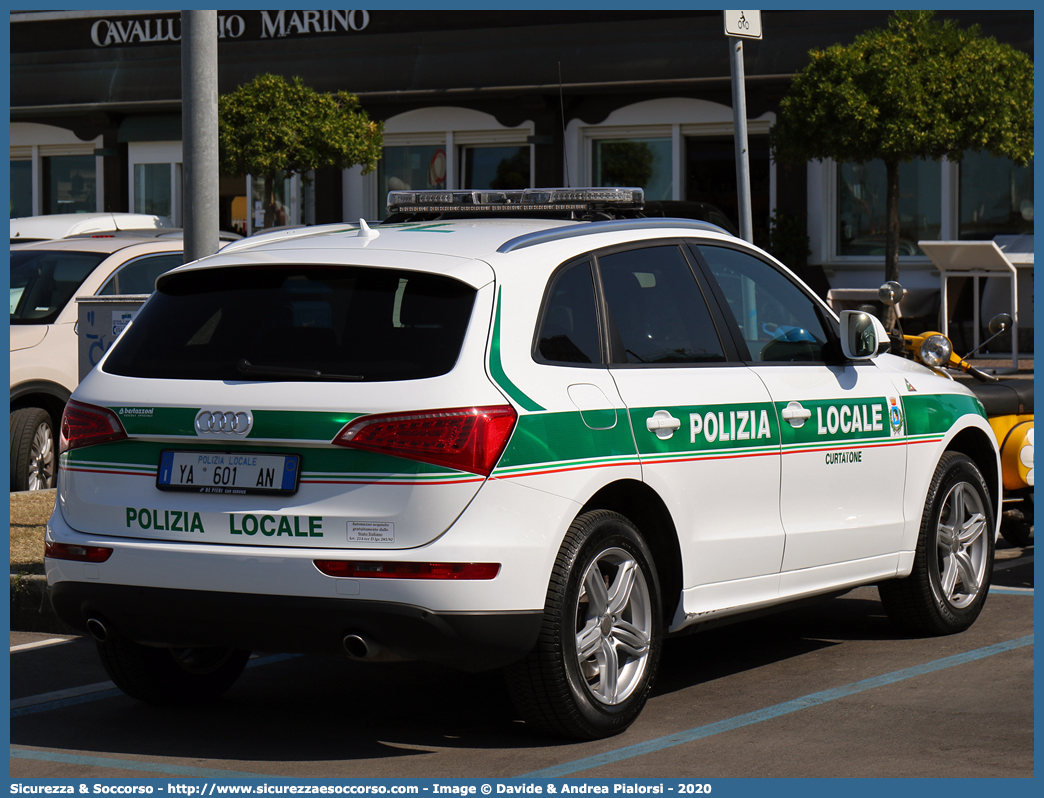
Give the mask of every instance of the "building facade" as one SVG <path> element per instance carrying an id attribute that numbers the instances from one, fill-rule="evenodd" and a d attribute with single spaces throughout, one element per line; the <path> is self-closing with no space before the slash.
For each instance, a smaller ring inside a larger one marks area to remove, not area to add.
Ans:
<path id="1" fill-rule="evenodd" d="M 375 173 L 319 171 L 308 184 L 282 180 L 276 189 L 288 223 L 319 223 L 382 218 L 385 192 L 399 188 L 506 188 L 561 185 L 642 185 L 648 199 L 711 203 L 737 222 L 729 49 L 720 11 L 557 11 L 219 10 L 219 91 L 226 92 L 264 72 L 300 77 L 315 90 L 356 92 L 370 117 L 384 123 L 384 154 Z M 141 211 L 181 217 L 180 12 L 11 12 L 11 216 L 86 210 Z M 815 288 L 876 286 L 882 272 L 885 222 L 884 164 L 811 163 L 796 167 L 771 162 L 768 135 L 793 75 L 807 63 L 809 49 L 850 42 L 863 31 L 888 23 L 885 11 L 764 11 L 764 40 L 744 43 L 754 242 L 766 246 L 772 221 L 788 218 L 810 238 L 809 264 L 792 264 Z M 918 239 L 977 239 L 1033 233 L 1033 169 L 983 154 L 971 154 L 960 163 L 906 163 L 901 174 L 901 274 L 910 288 L 937 285 Z M 942 13 L 1028 53 L 1033 55 L 1033 12 L 992 10 Z M 222 228 L 251 231 L 260 225 L 261 182 L 241 175 L 220 180 Z"/>

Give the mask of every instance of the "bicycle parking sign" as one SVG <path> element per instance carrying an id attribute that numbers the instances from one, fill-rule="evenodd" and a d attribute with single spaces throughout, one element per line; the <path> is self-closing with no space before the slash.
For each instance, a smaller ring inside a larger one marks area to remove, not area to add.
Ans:
<path id="1" fill-rule="evenodd" d="M 754 11 L 724 10 L 724 17 L 725 33 L 729 36 L 740 38 L 761 40 L 763 36 L 762 32 L 761 11 Z"/>

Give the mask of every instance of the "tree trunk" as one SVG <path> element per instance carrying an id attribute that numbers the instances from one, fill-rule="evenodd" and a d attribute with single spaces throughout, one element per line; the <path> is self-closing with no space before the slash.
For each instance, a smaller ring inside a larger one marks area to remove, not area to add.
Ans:
<path id="1" fill-rule="evenodd" d="M 886 237 L 885 260 L 885 281 L 899 281 L 898 257 L 899 229 L 899 160 L 886 160 Z M 894 307 L 887 307 L 884 321 L 886 327 L 890 332 L 896 325 L 896 315 Z"/>
<path id="2" fill-rule="evenodd" d="M 274 174 L 268 174 L 263 177 L 264 183 L 263 191 L 264 197 L 264 228 L 268 228 L 274 225 L 275 200 L 274 193 Z"/>

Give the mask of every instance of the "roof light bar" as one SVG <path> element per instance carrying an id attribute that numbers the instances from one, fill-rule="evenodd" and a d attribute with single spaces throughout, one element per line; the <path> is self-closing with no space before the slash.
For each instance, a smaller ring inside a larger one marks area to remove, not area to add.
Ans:
<path id="1" fill-rule="evenodd" d="M 551 211 L 575 210 L 580 211 L 608 209 L 641 209 L 644 205 L 644 192 L 642 188 L 622 187 L 618 188 L 536 188 L 517 190 L 493 191 L 458 190 L 450 191 L 393 191 L 388 193 L 387 206 L 389 212 L 434 213 L 452 211 L 488 212 Z"/>

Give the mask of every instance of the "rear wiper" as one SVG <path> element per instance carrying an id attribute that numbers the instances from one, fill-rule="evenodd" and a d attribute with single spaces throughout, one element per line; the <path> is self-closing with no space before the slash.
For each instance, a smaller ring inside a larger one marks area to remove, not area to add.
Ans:
<path id="1" fill-rule="evenodd" d="M 324 373 L 318 370 L 312 369 L 251 364 L 247 359 L 243 358 L 238 361 L 236 365 L 238 371 L 243 375 L 259 377 L 290 377 L 303 379 L 341 381 L 361 381 L 365 378 L 360 375 L 347 375 Z"/>

